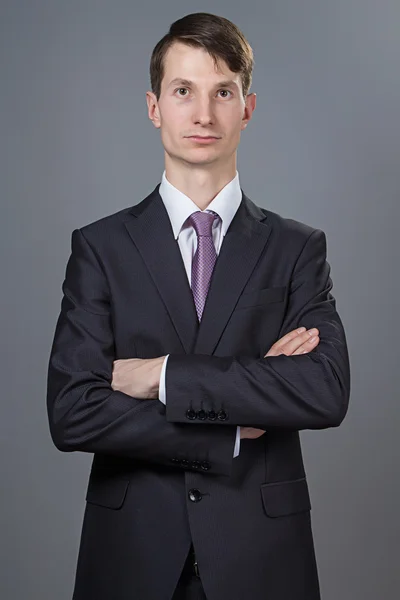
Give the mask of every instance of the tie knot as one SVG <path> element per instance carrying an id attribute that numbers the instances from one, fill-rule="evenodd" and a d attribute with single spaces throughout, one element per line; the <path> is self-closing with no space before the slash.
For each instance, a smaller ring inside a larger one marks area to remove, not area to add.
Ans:
<path id="1" fill-rule="evenodd" d="M 210 211 L 211 212 L 196 211 L 190 215 L 189 220 L 193 226 L 198 236 L 212 236 L 212 225 L 215 220 L 220 218 L 218 214 L 214 212 Z"/>

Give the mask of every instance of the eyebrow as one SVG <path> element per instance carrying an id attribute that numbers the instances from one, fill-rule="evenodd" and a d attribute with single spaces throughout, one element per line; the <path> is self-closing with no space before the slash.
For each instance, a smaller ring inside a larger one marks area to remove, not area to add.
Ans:
<path id="1" fill-rule="evenodd" d="M 188 87 L 195 85 L 193 82 L 187 79 L 178 78 L 174 78 L 170 83 L 168 87 L 178 84 L 185 86 L 190 86 Z M 215 87 L 234 87 L 238 88 L 238 86 L 236 82 L 232 80 L 225 80 L 219 82 L 215 84 Z"/>

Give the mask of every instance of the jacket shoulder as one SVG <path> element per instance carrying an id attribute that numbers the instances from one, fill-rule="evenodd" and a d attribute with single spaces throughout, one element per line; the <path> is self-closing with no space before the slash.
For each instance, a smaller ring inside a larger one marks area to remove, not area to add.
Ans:
<path id="1" fill-rule="evenodd" d="M 108 236 L 116 231 L 120 231 L 123 223 L 132 218 L 133 213 L 137 214 L 146 209 L 149 204 L 153 201 L 159 187 L 159 183 L 145 198 L 140 200 L 136 205 L 131 205 L 89 223 L 85 224 L 79 228 L 82 233 L 92 239 L 96 239 L 100 236 Z"/>
<path id="2" fill-rule="evenodd" d="M 259 206 L 260 210 L 264 213 L 268 223 L 276 230 L 281 234 L 288 235 L 288 236 L 308 239 L 312 233 L 320 229 L 309 224 L 290 217 L 286 217 L 278 213 Z"/>
<path id="3" fill-rule="evenodd" d="M 272 228 L 273 234 L 281 236 L 288 236 L 289 238 L 308 239 L 313 233 L 319 229 L 305 222 L 284 216 L 281 214 L 258 205 L 243 192 L 243 196 L 248 209 L 248 212 Z"/>
<path id="4" fill-rule="evenodd" d="M 309 239 L 314 233 L 319 232 L 318 242 L 326 246 L 326 235 L 324 231 L 305 222 L 289 217 L 255 204 L 246 194 L 244 194 L 249 212 L 264 224 L 271 228 L 271 241 L 274 240 L 286 257 L 298 257 L 305 247 Z"/>
<path id="5" fill-rule="evenodd" d="M 128 218 L 131 207 L 125 208 L 85 224 L 79 227 L 80 231 L 84 234 L 85 237 L 96 238 L 103 235 L 109 235 L 113 231 L 119 228 L 122 223 Z"/>

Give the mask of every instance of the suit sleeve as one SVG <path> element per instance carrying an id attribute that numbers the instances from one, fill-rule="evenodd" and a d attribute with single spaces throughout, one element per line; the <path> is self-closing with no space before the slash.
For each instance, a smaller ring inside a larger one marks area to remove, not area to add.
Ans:
<path id="1" fill-rule="evenodd" d="M 336 309 L 336 302 L 331 292 L 333 283 L 330 277 L 330 266 L 326 259 L 326 234 L 321 230 L 315 229 L 307 239 L 292 271 L 287 309 L 278 339 L 296 327 L 319 328 L 320 341 L 316 348 L 307 354 L 290 356 L 283 355 L 258 358 L 235 356 L 181 355 L 173 354 L 169 356 L 166 372 L 166 391 L 168 398 L 166 417 L 169 422 L 187 422 L 185 414 L 190 400 L 190 407 L 195 411 L 201 407 L 205 410 L 214 410 L 218 415 L 218 424 L 251 426 L 265 429 L 272 428 L 284 428 L 296 430 L 328 428 L 338 426 L 344 418 L 348 409 L 350 389 L 350 372 L 348 352 L 343 324 Z"/>
<path id="2" fill-rule="evenodd" d="M 94 453 L 101 453 L 145 461 L 182 470 L 186 469 L 195 470 L 210 474 L 231 474 L 236 431 L 236 426 L 215 428 L 211 425 L 195 428 L 189 427 L 187 423 L 174 423 L 166 421 L 166 407 L 160 401 L 136 399 L 111 387 L 113 364 L 115 357 L 108 282 L 99 259 L 79 228 L 72 232 L 71 251 L 62 288 L 63 296 L 49 358 L 47 384 L 47 408 L 51 437 L 56 447 L 64 452 L 79 451 Z"/>
<path id="3" fill-rule="evenodd" d="M 166 367 L 169 354 L 164 359 L 161 371 L 159 385 L 159 399 L 165 406 L 166 402 L 165 378 Z M 239 455 L 240 451 L 240 428 L 241 427 L 237 426 L 235 446 L 234 447 L 234 452 L 233 457 L 235 458 Z"/>

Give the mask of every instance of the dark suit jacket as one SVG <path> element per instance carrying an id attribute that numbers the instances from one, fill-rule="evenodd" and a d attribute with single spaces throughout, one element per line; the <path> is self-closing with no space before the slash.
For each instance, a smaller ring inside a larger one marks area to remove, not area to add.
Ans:
<path id="1" fill-rule="evenodd" d="M 181 255 L 157 186 L 143 201 L 74 231 L 63 287 L 63 297 L 49 362 L 47 404 L 51 436 L 58 450 L 93 452 L 74 590 L 74 600 L 171 600 L 192 539 L 207 600 L 319 600 L 320 596 L 310 517 L 311 507 L 298 430 L 336 427 L 342 422 L 348 407 L 350 384 L 349 361 L 344 330 L 335 306 L 324 232 L 255 205 L 245 194 L 224 239 L 217 261 L 200 326 Z M 166 406 L 158 400 L 139 400 L 111 388 L 113 360 L 156 357 L 167 354 Z M 307 355 L 263 357 L 273 343 L 289 331 L 300 326 L 320 328 L 320 344 Z M 242 439 L 239 457 L 232 458 L 237 425 L 258 427 L 267 430 L 259 439 Z"/>

